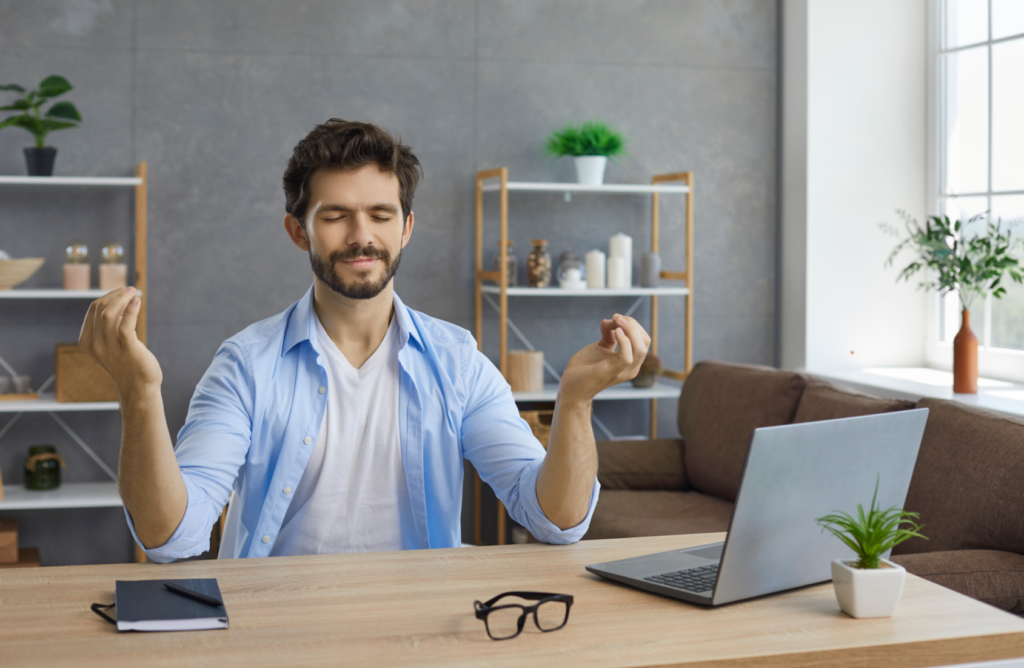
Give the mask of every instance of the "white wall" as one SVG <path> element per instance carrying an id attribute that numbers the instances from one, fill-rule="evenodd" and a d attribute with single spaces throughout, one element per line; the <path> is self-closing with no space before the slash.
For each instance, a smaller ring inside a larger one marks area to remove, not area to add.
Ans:
<path id="1" fill-rule="evenodd" d="M 783 64 L 782 295 L 782 366 L 818 370 L 846 367 L 922 365 L 924 358 L 926 295 L 905 283 L 895 284 L 897 269 L 883 269 L 883 261 L 896 241 L 877 228 L 880 221 L 897 222 L 895 209 L 902 208 L 921 218 L 926 211 L 927 0 L 867 0 L 854 3 L 837 0 L 788 0 L 784 3 Z"/>

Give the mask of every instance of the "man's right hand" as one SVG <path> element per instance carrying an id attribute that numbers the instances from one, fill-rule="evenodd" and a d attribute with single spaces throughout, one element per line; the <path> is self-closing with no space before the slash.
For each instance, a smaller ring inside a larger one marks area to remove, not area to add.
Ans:
<path id="1" fill-rule="evenodd" d="M 92 303 L 85 318 L 79 340 L 80 347 L 93 355 L 114 380 L 120 396 L 124 398 L 147 388 L 158 387 L 162 384 L 162 371 L 156 358 L 139 339 L 136 330 L 137 319 L 141 308 L 141 300 L 134 287 L 116 289 Z"/>

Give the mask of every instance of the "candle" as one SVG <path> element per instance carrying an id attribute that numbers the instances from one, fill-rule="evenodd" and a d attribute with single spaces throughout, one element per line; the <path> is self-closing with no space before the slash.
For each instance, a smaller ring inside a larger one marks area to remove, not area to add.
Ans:
<path id="1" fill-rule="evenodd" d="M 607 269 L 607 284 L 609 289 L 619 289 L 628 288 L 630 284 L 626 277 L 626 259 L 618 256 L 613 256 L 608 258 Z"/>
<path id="2" fill-rule="evenodd" d="M 592 289 L 605 287 L 606 261 L 606 256 L 602 251 L 595 249 L 586 254 L 586 275 L 587 287 Z"/>
<path id="3" fill-rule="evenodd" d="M 632 238 L 621 232 L 611 237 L 609 244 L 609 260 L 612 256 L 621 258 L 625 261 L 624 270 L 626 285 L 621 287 L 630 287 L 632 278 Z M 609 288 L 611 281 L 610 276 L 609 279 Z M 609 274 L 610 272 L 610 261 L 609 263 Z"/>

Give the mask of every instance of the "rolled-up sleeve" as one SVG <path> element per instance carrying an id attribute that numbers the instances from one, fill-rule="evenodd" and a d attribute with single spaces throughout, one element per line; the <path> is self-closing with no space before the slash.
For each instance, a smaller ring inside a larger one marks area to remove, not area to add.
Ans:
<path id="1" fill-rule="evenodd" d="M 503 503 L 514 520 L 526 528 L 539 541 L 555 544 L 568 544 L 580 540 L 587 530 L 597 503 L 600 485 L 595 477 L 586 516 L 578 525 L 562 530 L 546 517 L 537 498 L 536 488 L 538 475 L 546 452 L 519 414 L 510 387 L 498 370 L 475 346 L 466 361 L 467 401 L 461 432 L 463 456 L 471 462 L 484 482 L 488 484 Z"/>
<path id="2" fill-rule="evenodd" d="M 131 517 L 126 508 L 127 521 L 133 537 L 153 562 L 162 563 L 200 554 L 208 550 L 211 527 L 220 515 L 247 455 L 251 442 L 254 389 L 251 367 L 237 344 L 228 340 L 218 350 L 212 363 L 197 386 L 189 406 L 186 422 L 178 434 L 175 456 L 183 476 L 188 496 L 185 513 L 178 526 L 164 545 L 149 549 L 144 547 L 138 537 Z"/>

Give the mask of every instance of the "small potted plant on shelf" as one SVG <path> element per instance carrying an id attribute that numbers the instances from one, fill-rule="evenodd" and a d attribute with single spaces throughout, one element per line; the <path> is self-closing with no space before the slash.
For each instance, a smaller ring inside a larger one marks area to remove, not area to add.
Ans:
<path id="1" fill-rule="evenodd" d="M 16 84 L 0 85 L 0 91 L 15 91 L 24 95 L 9 105 L 0 107 L 0 111 L 15 111 L 20 113 L 0 121 L 0 129 L 10 126 L 19 127 L 29 132 L 34 136 L 36 146 L 23 149 L 29 176 L 51 176 L 57 151 L 55 147 L 46 146 L 45 141 L 48 134 L 53 131 L 76 127 L 82 119 L 76 107 L 70 102 L 64 101 L 52 104 L 44 115 L 41 108 L 45 103 L 71 90 L 72 86 L 65 78 L 55 75 L 51 75 L 42 80 L 37 89 L 26 92 L 22 86 Z"/>
<path id="2" fill-rule="evenodd" d="M 883 230 L 898 238 L 899 242 L 887 258 L 885 266 L 889 268 L 902 250 L 911 249 L 915 255 L 913 261 L 901 270 L 896 280 L 907 280 L 921 270 L 928 270 L 929 278 L 918 283 L 920 288 L 937 290 L 942 298 L 950 292 L 957 292 L 962 309 L 962 325 L 953 342 L 953 391 L 957 393 L 976 393 L 978 374 L 978 341 L 970 327 L 970 310 L 975 303 L 983 304 L 988 294 L 1000 299 L 1006 292 L 1001 282 L 1006 276 L 1018 283 L 1024 282 L 1024 273 L 1015 254 L 1021 239 L 1013 237 L 1011 228 L 1018 221 L 1011 221 L 1004 230 L 1002 221 L 993 222 L 986 212 L 967 219 L 951 221 L 948 216 L 929 216 L 923 225 L 905 211 L 899 210 L 898 214 L 903 220 L 906 234 L 886 223 L 879 224 Z M 969 229 L 973 224 L 984 221 L 984 230 L 975 232 Z"/>
<path id="3" fill-rule="evenodd" d="M 602 121 L 594 120 L 586 122 L 579 126 L 569 124 L 551 134 L 547 141 L 546 152 L 556 157 L 573 156 L 575 160 L 578 182 L 582 184 L 599 185 L 603 183 L 603 177 L 608 158 L 623 154 L 625 150 L 625 142 L 621 134 L 615 131 Z"/>
<path id="4" fill-rule="evenodd" d="M 858 504 L 856 517 L 840 511 L 815 519 L 817 523 L 837 537 L 857 554 L 858 559 L 835 559 L 831 565 L 834 588 L 840 608 L 847 614 L 856 618 L 888 617 L 892 615 L 900 599 L 905 579 L 905 570 L 899 565 L 880 556 L 911 537 L 927 538 L 919 533 L 922 526 L 917 524 L 919 514 L 892 507 L 883 511 L 877 505 L 878 481 L 868 513 Z"/>

